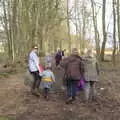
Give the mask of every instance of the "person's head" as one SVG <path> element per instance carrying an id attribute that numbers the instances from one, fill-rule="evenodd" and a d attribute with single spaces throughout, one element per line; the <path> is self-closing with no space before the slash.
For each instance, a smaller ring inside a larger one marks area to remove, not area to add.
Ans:
<path id="1" fill-rule="evenodd" d="M 36 52 L 37 54 L 38 50 L 38 46 L 36 45 L 35 44 L 32 48 L 32 50 Z"/>
<path id="2" fill-rule="evenodd" d="M 45 65 L 45 69 L 52 69 L 52 67 L 50 63 L 46 63 Z"/>
<path id="3" fill-rule="evenodd" d="M 65 52 L 66 50 L 67 49 L 62 50 Z"/>
<path id="4" fill-rule="evenodd" d="M 73 48 L 72 51 L 72 55 L 78 55 L 79 54 L 77 48 Z"/>
<path id="5" fill-rule="evenodd" d="M 94 57 L 94 54 L 92 49 L 88 49 L 86 53 L 86 56 L 93 57 Z"/>

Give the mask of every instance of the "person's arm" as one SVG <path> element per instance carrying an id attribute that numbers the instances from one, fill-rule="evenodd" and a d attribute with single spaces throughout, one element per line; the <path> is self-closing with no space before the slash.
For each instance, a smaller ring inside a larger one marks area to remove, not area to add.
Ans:
<path id="1" fill-rule="evenodd" d="M 54 83 L 55 83 L 55 77 L 52 71 L 51 74 L 52 72 L 51 76 Z"/>
<path id="2" fill-rule="evenodd" d="M 34 53 L 32 57 L 33 57 L 34 62 L 39 72 L 40 73 L 41 73 L 39 65 L 39 57 Z"/>
<path id="3" fill-rule="evenodd" d="M 100 71 L 98 62 L 96 62 L 96 69 L 98 76 L 100 73 Z"/>
<path id="4" fill-rule="evenodd" d="M 65 69 L 66 69 L 69 62 L 69 57 L 68 57 L 66 58 L 65 58 L 61 61 L 60 66 L 61 67 Z"/>
<path id="5" fill-rule="evenodd" d="M 84 77 L 85 71 L 85 63 L 82 59 L 80 62 L 80 68 L 81 76 Z"/>
<path id="6" fill-rule="evenodd" d="M 98 76 L 100 74 L 100 70 L 99 63 L 96 59 L 96 69 Z"/>

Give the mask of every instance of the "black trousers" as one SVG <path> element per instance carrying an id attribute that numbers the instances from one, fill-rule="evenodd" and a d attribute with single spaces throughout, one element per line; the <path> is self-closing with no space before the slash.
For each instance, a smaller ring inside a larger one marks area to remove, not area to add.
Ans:
<path id="1" fill-rule="evenodd" d="M 44 93 L 45 97 L 47 97 L 49 92 L 49 88 L 44 88 Z"/>
<path id="2" fill-rule="evenodd" d="M 60 61 L 56 61 L 56 65 L 57 67 L 60 63 Z"/>
<path id="3" fill-rule="evenodd" d="M 35 88 L 39 88 L 41 81 L 41 76 L 39 75 L 39 71 L 34 71 L 36 72 L 31 72 L 31 73 L 33 76 L 34 80 L 32 88 L 34 91 Z"/>

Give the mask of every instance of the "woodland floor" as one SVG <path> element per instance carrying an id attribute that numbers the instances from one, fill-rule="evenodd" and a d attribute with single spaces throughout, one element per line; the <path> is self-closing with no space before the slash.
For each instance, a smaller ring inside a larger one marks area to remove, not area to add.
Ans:
<path id="1" fill-rule="evenodd" d="M 39 98 L 34 96 L 30 94 L 29 89 L 25 86 L 24 85 L 24 81 L 23 77 L 25 73 L 21 72 L 13 73 L 4 77 L 0 77 L 0 120 L 120 120 L 120 64 L 115 67 L 109 62 L 105 62 L 107 63 L 103 63 L 102 71 L 101 75 L 100 80 L 97 84 L 97 97 L 95 101 L 85 104 L 82 98 L 83 97 L 83 93 L 81 92 L 78 94 L 76 102 L 72 104 L 68 105 L 65 104 L 65 95 L 63 91 L 59 89 L 54 91 L 50 93 L 50 100 L 48 101 L 44 100 L 42 93 Z M 55 71 L 57 77 L 57 81 L 56 88 L 58 88 L 62 72 L 58 70 Z"/>

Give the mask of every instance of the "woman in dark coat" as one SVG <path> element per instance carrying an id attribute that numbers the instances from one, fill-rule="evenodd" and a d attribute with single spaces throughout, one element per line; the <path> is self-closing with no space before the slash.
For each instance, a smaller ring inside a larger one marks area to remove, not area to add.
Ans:
<path id="1" fill-rule="evenodd" d="M 61 63 L 61 65 L 65 70 L 65 74 L 67 82 L 67 98 L 68 96 L 66 103 L 68 104 L 75 100 L 76 98 L 76 91 L 78 82 L 80 79 L 84 74 L 84 68 L 83 64 L 82 59 L 78 54 L 78 52 L 76 48 L 72 49 L 72 54 L 68 57 L 64 59 Z"/>

